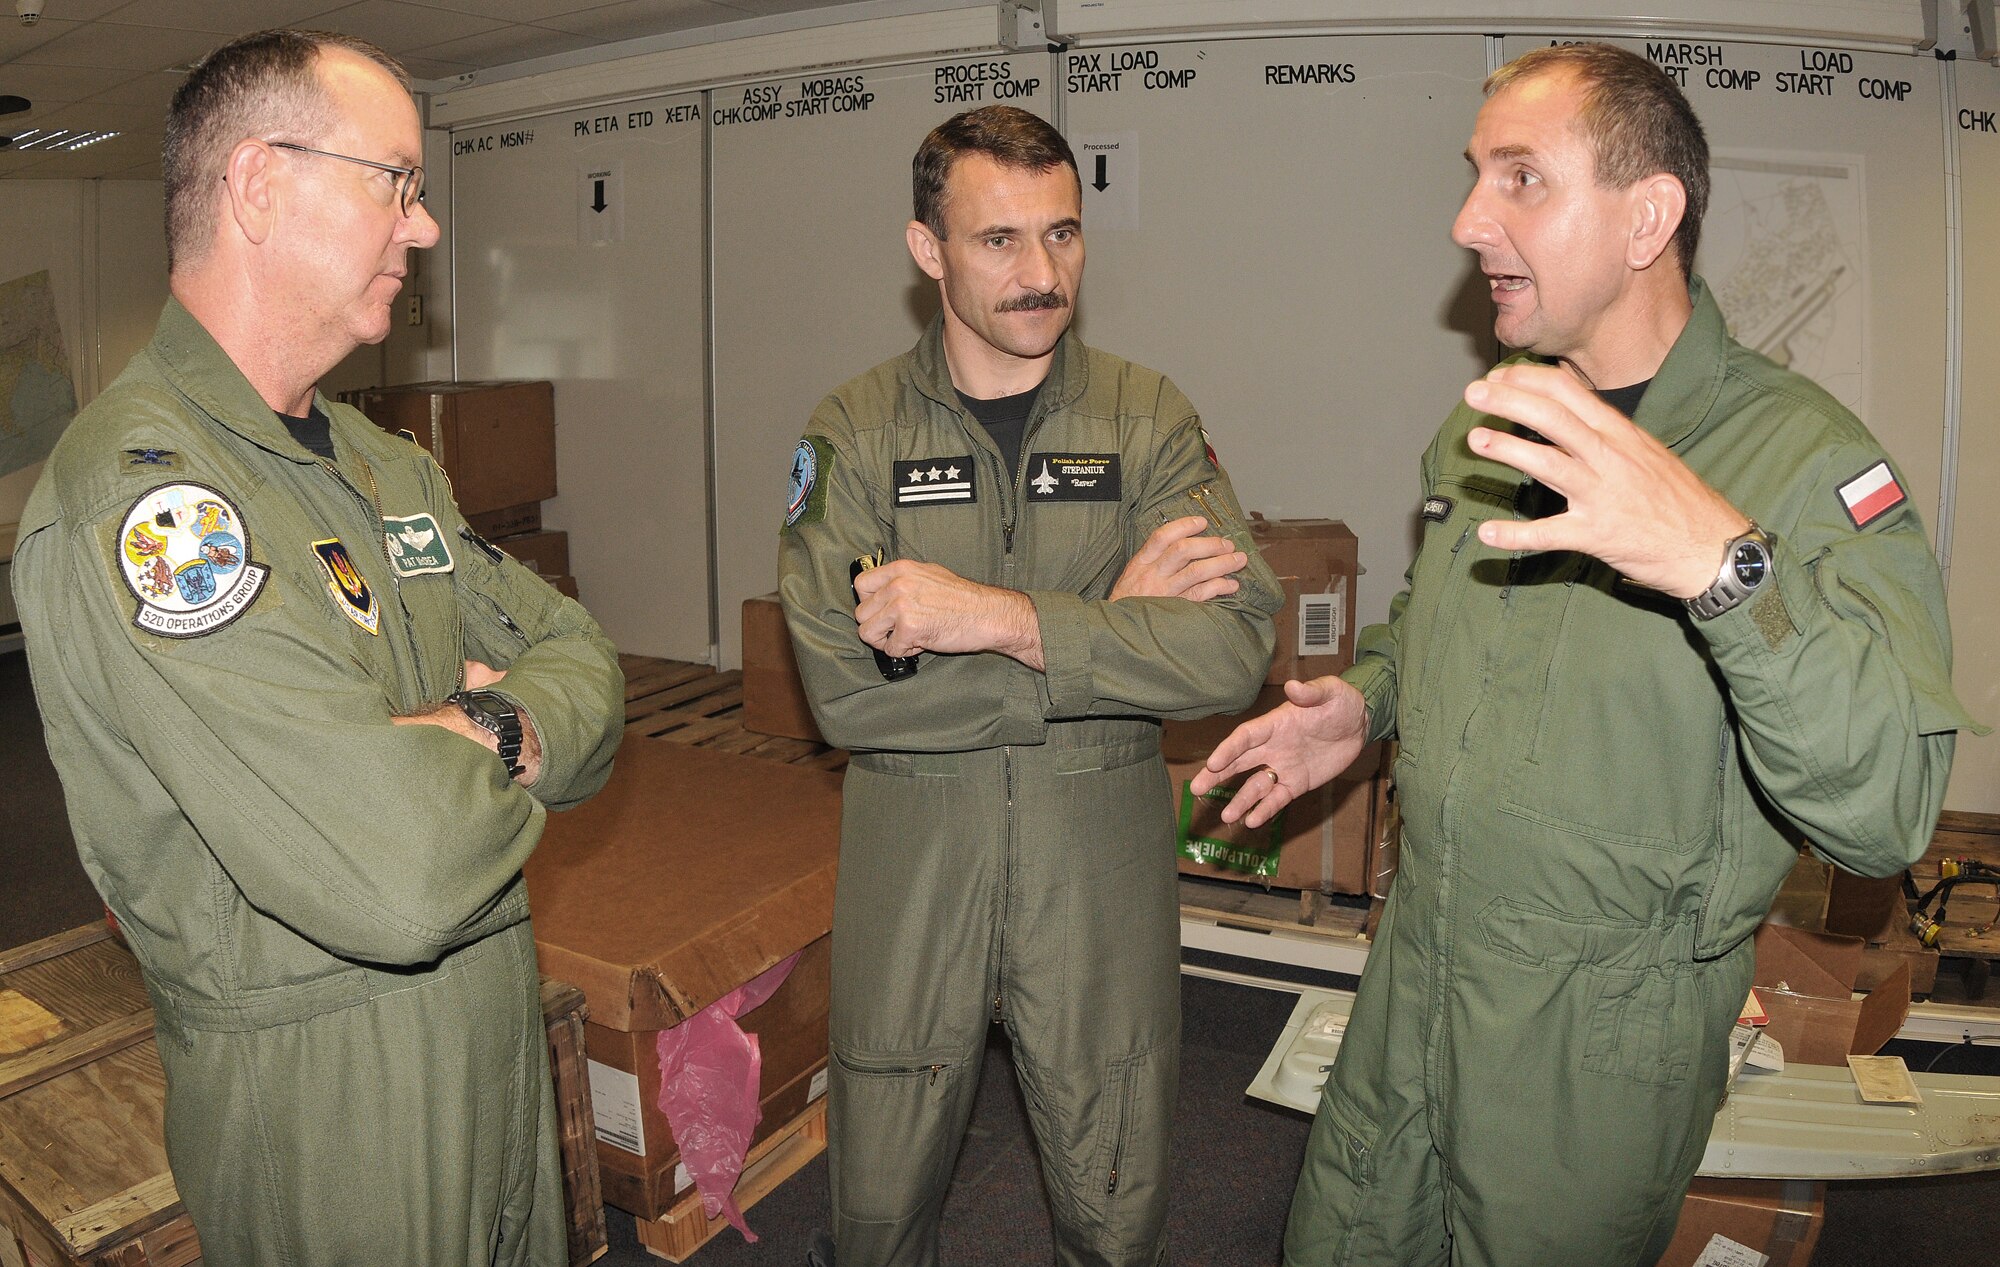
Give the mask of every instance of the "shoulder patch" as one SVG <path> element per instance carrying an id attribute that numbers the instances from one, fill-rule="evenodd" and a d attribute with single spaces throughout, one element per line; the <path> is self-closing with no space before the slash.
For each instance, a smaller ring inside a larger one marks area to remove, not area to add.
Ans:
<path id="1" fill-rule="evenodd" d="M 128 510 L 119 530 L 118 563 L 125 582 L 138 601 L 133 623 L 141 630 L 164 637 L 183 639 L 209 634 L 229 624 L 250 607 L 266 581 L 269 568 L 252 560 L 250 532 L 237 509 L 217 491 L 199 484 L 162 484 L 141 495 Z"/>
<path id="2" fill-rule="evenodd" d="M 1455 503 L 1452 498 L 1439 495 L 1434 495 L 1426 498 L 1422 505 L 1421 516 L 1423 520 L 1434 522 L 1443 522 L 1448 519 Z"/>
<path id="3" fill-rule="evenodd" d="M 452 572 L 455 565 L 447 543 L 433 515 L 425 513 L 403 517 L 384 517 L 383 526 L 388 556 L 399 577 Z"/>
<path id="4" fill-rule="evenodd" d="M 808 435 L 799 441 L 795 448 L 790 471 L 784 525 L 786 529 L 802 523 L 817 523 L 825 518 L 825 500 L 824 481 L 831 473 L 833 455 L 830 445 L 821 437 Z"/>
<path id="5" fill-rule="evenodd" d="M 1205 427 L 1198 423 L 1198 433 L 1201 439 L 1206 459 L 1213 470 L 1220 472 L 1219 460 Z"/>
<path id="6" fill-rule="evenodd" d="M 1878 461 L 1838 487 L 1838 495 L 1849 518 L 1856 529 L 1860 529 L 1907 501 L 1906 495 L 1886 461 Z"/>

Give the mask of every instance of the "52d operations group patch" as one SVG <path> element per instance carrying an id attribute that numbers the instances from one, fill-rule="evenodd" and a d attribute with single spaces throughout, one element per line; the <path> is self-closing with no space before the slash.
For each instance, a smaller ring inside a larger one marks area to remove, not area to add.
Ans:
<path id="1" fill-rule="evenodd" d="M 128 510 L 119 532 L 120 573 L 139 602 L 133 623 L 140 629 L 164 637 L 184 639 L 208 634 L 230 623 L 250 607 L 266 581 L 269 568 L 252 560 L 249 529 L 233 504 L 216 491 L 200 484 L 178 483 L 158 486 L 139 497 Z"/>

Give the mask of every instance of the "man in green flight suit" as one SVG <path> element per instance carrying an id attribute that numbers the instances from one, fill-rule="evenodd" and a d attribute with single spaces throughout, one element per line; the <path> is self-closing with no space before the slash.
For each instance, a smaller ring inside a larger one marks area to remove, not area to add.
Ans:
<path id="1" fill-rule="evenodd" d="M 411 249 L 432 246 L 439 230 L 422 205 L 422 130 L 400 66 L 373 45 L 327 33 L 271 31 L 232 41 L 196 66 L 173 100 L 164 155 L 171 295 L 152 342 L 66 432 L 29 500 L 13 575 L 36 692 L 83 862 L 142 964 L 157 1018 L 170 1164 L 211 1267 L 292 1264 L 558 1265 L 567 1261 L 566 1222 L 532 932 L 520 872 L 547 814 L 600 788 L 622 727 L 622 687 L 614 651 L 586 612 L 469 531 L 430 457 L 317 393 L 315 382 L 358 345 L 383 339 Z"/>
<path id="2" fill-rule="evenodd" d="M 1725 1086 L 1727 1037 L 1752 979 L 1752 936 L 1804 838 L 1836 863 L 1867 875 L 1891 875 L 1925 851 L 1944 795 L 1956 730 L 1970 724 L 1951 691 L 1949 638 L 1939 570 L 1899 474 L 1864 426 L 1825 392 L 1731 340 L 1708 288 L 1690 270 L 1708 190 L 1706 140 L 1685 98 L 1657 66 L 1611 45 L 1538 49 L 1493 75 L 1467 152 L 1475 182 L 1453 229 L 1490 281 L 1499 341 L 1524 353 L 1473 384 L 1424 457 L 1421 547 L 1388 623 L 1363 632 L 1356 666 L 1341 677 L 1287 685 L 1288 703 L 1242 726 L 1212 754 L 1196 790 L 1261 766 L 1224 813 L 1254 823 L 1347 764 L 1364 741 L 1395 736 L 1403 829 L 1400 871 L 1310 1138 L 1286 1234 L 1287 1265 L 1651 1267 L 1667 1244 Z"/>
<path id="3" fill-rule="evenodd" d="M 1080 182 L 1067 142 L 1041 118 L 1011 107 L 985 107 L 940 124 L 916 154 L 909 246 L 918 266 L 939 284 L 943 311 L 913 350 L 840 387 L 820 404 L 797 451 L 781 556 L 781 590 L 806 689 L 827 740 L 850 749 L 834 927 L 829 1141 L 835 1248 L 844 1267 L 917 1267 L 937 1262 L 939 1213 L 974 1097 L 989 1024 L 1006 1027 L 1042 1160 L 1060 1263 L 1150 1265 L 1164 1259 L 1169 1143 L 1179 1055 L 1178 944 L 1172 821 L 1157 720 L 1244 708 L 1266 675 L 1280 591 L 1255 549 L 1191 404 L 1161 375 L 1085 346 L 1069 330 L 1084 263 Z M 880 550 L 890 561 L 849 581 L 851 564 Z"/>

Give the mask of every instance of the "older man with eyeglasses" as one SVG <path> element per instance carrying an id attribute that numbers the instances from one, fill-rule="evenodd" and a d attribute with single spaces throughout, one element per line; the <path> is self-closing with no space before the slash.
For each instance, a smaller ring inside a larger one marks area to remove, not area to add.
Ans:
<path id="1" fill-rule="evenodd" d="M 411 249 L 433 245 L 439 230 L 422 206 L 421 127 L 400 66 L 373 45 L 324 32 L 267 31 L 233 41 L 198 64 L 174 98 L 164 151 L 171 296 L 152 342 L 68 430 L 26 508 L 13 574 L 36 690 L 82 860 L 141 962 L 157 1016 L 170 1163 L 210 1264 L 560 1264 L 568 1259 L 561 1177 L 522 866 L 546 817 L 601 787 L 622 729 L 622 682 L 612 647 L 586 612 L 470 532 L 430 457 L 317 392 L 316 381 L 357 346 L 385 338 Z"/>

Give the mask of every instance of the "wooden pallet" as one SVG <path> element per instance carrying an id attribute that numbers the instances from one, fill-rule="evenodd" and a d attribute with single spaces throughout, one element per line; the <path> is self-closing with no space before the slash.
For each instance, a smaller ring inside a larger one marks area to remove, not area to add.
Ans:
<path id="1" fill-rule="evenodd" d="M 734 1191 L 739 1207 L 746 1211 L 826 1149 L 826 1101 L 823 1097 L 813 1102 L 799 1117 L 751 1149 Z M 634 1219 L 639 1241 L 650 1253 L 674 1263 L 682 1263 L 729 1224 L 724 1218 L 705 1215 L 699 1192 L 691 1189 L 684 1199 L 659 1219 Z"/>
<path id="2" fill-rule="evenodd" d="M 626 677 L 626 737 L 640 736 L 836 771 L 846 768 L 847 752 L 800 739 L 766 736 L 746 729 L 742 722 L 742 674 L 737 669 L 719 673 L 708 665 L 622 654 L 619 661 Z"/>

